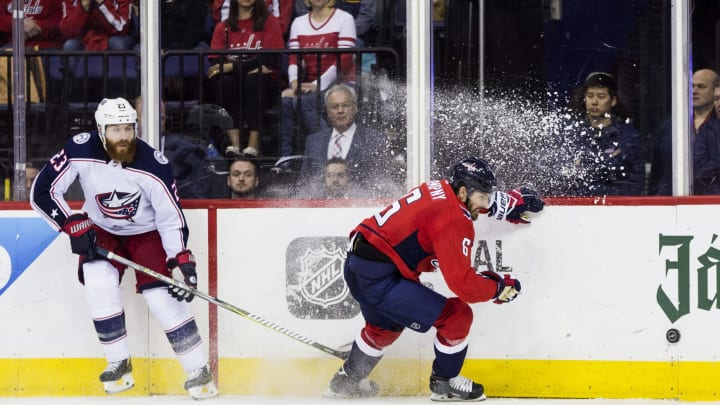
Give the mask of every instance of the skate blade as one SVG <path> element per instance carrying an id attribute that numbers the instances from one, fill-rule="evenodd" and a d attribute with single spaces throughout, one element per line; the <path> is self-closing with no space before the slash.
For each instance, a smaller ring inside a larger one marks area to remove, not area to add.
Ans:
<path id="1" fill-rule="evenodd" d="M 215 386 L 214 381 L 201 386 L 192 387 L 187 390 L 189 394 L 193 399 L 198 400 L 216 397 L 218 393 L 217 387 Z"/>
<path id="2" fill-rule="evenodd" d="M 476 402 L 483 401 L 487 398 L 483 393 L 480 397 L 472 399 L 462 399 L 458 397 L 450 396 L 445 395 L 447 394 L 440 394 L 432 393 L 430 398 L 432 401 L 443 402 Z"/>
<path id="3" fill-rule="evenodd" d="M 330 389 L 328 389 L 322 396 L 326 398 L 343 399 L 350 398 L 350 397 L 341 393 L 339 393 L 335 392 Z"/>
<path id="4" fill-rule="evenodd" d="M 378 396 L 377 392 L 374 393 L 370 392 L 355 392 L 350 394 L 344 393 L 335 392 L 329 389 L 324 393 L 322 395 L 323 397 L 333 399 L 353 399 L 366 398 L 370 398 Z"/>
<path id="5" fill-rule="evenodd" d="M 365 379 L 360 382 L 360 389 L 350 392 L 336 392 L 329 388 L 322 396 L 328 398 L 341 399 L 346 399 L 369 398 L 375 397 L 379 395 L 379 390 L 376 383 L 368 381 L 369 380 Z"/>
<path id="6" fill-rule="evenodd" d="M 111 395 L 119 393 L 130 389 L 134 387 L 134 380 L 131 374 L 125 374 L 119 379 L 115 381 L 103 382 L 103 386 L 106 393 Z"/>

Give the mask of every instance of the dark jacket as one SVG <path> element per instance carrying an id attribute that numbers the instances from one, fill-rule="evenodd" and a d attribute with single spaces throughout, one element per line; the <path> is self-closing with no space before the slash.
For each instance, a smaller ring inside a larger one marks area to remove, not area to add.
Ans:
<path id="1" fill-rule="evenodd" d="M 601 129 L 593 128 L 586 122 L 580 123 L 570 135 L 569 143 L 575 151 L 575 175 L 567 194 L 581 196 L 599 196 L 608 195 L 624 196 L 641 195 L 644 187 L 644 164 L 641 158 L 640 141 L 639 131 L 631 124 L 624 122 L 619 119 L 614 119 L 610 125 Z"/>
<path id="2" fill-rule="evenodd" d="M 696 136 L 693 146 L 693 173 L 694 181 L 693 194 L 720 194 L 720 119 L 713 119 L 702 125 Z"/>
<path id="3" fill-rule="evenodd" d="M 346 157 L 354 181 L 368 185 L 372 185 L 388 176 L 385 174 L 390 162 L 390 156 L 385 135 L 375 130 L 358 126 L 353 137 L 351 145 Z M 309 135 L 305 143 L 304 161 L 300 171 L 298 181 L 300 185 L 308 183 L 318 178 L 322 174 L 327 160 L 328 148 L 333 129 L 329 128 Z"/>

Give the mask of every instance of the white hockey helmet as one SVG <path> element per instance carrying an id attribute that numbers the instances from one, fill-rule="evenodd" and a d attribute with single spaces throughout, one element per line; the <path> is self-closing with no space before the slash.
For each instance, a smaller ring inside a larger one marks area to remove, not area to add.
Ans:
<path id="1" fill-rule="evenodd" d="M 136 111 L 126 99 L 119 97 L 118 98 L 110 99 L 104 98 L 99 104 L 95 114 L 95 118 L 98 128 L 99 135 L 104 146 L 106 142 L 105 133 L 107 125 L 120 124 L 133 124 L 136 131 L 137 119 L 137 115 Z"/>

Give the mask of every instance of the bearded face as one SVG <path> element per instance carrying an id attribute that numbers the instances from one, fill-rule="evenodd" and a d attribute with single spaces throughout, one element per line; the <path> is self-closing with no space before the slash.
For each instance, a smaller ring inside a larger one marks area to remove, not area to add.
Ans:
<path id="1" fill-rule="evenodd" d="M 107 125 L 105 135 L 105 147 L 109 157 L 113 160 L 126 164 L 128 164 L 132 162 L 134 158 L 137 144 L 136 145 L 135 130 L 134 125 L 128 124 L 117 124 L 115 125 Z"/>

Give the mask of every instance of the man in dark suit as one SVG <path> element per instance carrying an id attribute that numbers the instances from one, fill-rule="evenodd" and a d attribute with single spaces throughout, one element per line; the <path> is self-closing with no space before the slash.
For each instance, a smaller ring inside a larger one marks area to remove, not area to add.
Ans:
<path id="1" fill-rule="evenodd" d="M 337 84 L 328 89 L 325 95 L 325 102 L 330 128 L 313 133 L 308 136 L 305 143 L 304 159 L 298 179 L 298 185 L 300 189 L 315 181 L 321 179 L 326 162 L 330 159 L 345 159 L 353 174 L 353 182 L 363 185 L 365 189 L 383 189 L 383 185 L 389 176 L 385 172 L 389 168 L 390 154 L 385 135 L 375 130 L 357 126 L 355 122 L 357 111 L 357 96 L 353 88 L 344 84 Z"/>

